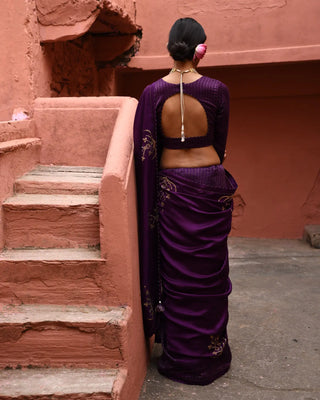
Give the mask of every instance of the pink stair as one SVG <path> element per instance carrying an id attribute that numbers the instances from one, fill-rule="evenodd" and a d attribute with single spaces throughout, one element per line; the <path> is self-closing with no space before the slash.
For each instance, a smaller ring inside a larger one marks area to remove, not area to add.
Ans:
<path id="1" fill-rule="evenodd" d="M 99 243 L 99 186 L 103 168 L 91 167 L 38 166 L 15 181 L 15 194 L 6 199 L 2 206 L 5 247 L 0 254 L 0 274 L 1 278 L 0 293 L 0 369 L 0 399 L 34 398 L 41 399 L 53 398 L 74 399 L 83 398 L 98 399 L 118 399 L 126 377 L 127 339 L 127 328 L 131 313 L 130 307 L 111 307 L 113 293 L 110 285 L 106 260 L 100 258 Z"/>
<path id="2" fill-rule="evenodd" d="M 49 248 L 66 247 L 80 247 L 97 246 L 99 243 L 99 231 L 98 196 L 94 195 L 32 194 L 19 194 L 10 198 L 3 203 L 5 230 L 5 246 L 9 248 L 34 247 L 45 247 Z"/>

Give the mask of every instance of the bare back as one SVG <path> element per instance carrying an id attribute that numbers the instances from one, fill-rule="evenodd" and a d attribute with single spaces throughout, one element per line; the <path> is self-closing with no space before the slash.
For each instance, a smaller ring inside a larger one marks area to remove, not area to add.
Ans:
<path id="1" fill-rule="evenodd" d="M 180 149 L 172 149 L 164 148 L 163 150 L 160 164 L 161 168 L 197 167 L 207 166 L 220 164 L 220 160 L 218 155 L 212 145 L 207 147 Z M 199 101 L 193 97 L 184 94 L 185 113 L 184 117 L 185 133 L 185 137 L 200 136 L 207 135 L 208 125 L 206 113 L 203 107 Z M 167 99 L 163 106 L 161 117 L 162 132 L 166 137 L 175 138 L 180 138 L 181 132 L 180 94 L 175 94 Z M 184 80 L 186 83 L 196 81 L 201 75 L 197 74 L 187 74 Z M 179 83 L 179 76 L 174 77 L 170 74 L 162 79 L 169 83 Z"/>

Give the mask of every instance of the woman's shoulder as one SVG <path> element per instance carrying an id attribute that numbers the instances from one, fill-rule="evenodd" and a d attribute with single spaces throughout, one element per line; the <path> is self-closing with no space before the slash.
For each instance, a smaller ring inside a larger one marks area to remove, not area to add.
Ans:
<path id="1" fill-rule="evenodd" d="M 145 97 L 149 97 L 154 95 L 159 89 L 161 87 L 162 79 L 159 79 L 149 84 L 144 88 L 141 96 Z"/>
<path id="2" fill-rule="evenodd" d="M 219 93 L 223 94 L 224 93 L 228 94 L 229 91 L 227 85 L 221 81 L 217 79 L 203 75 L 199 78 L 200 79 L 184 84 L 188 86 L 188 90 L 192 92 L 194 91 L 206 93 L 210 92 Z M 142 93 L 142 97 L 151 99 L 156 97 L 157 98 L 172 92 L 179 89 L 179 84 L 168 82 L 164 78 L 159 78 L 145 87 Z"/>
<path id="3" fill-rule="evenodd" d="M 209 87 L 216 88 L 214 89 L 220 88 L 228 90 L 228 89 L 227 85 L 223 82 L 215 78 L 213 78 L 206 76 L 203 75 L 202 77 L 203 79 L 203 84 L 207 85 Z"/>

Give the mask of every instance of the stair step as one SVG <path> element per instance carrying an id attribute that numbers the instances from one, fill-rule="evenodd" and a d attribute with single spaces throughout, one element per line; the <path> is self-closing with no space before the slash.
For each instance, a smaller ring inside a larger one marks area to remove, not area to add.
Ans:
<path id="1" fill-rule="evenodd" d="M 0 274 L 1 278 L 0 297 L 2 303 L 15 304 L 71 304 L 94 305 L 107 304 L 107 300 L 115 296 L 111 287 L 108 283 L 108 272 L 105 260 L 101 259 L 99 250 L 79 248 L 75 249 L 20 249 L 4 250 L 0 255 Z"/>
<path id="2" fill-rule="evenodd" d="M 118 376 L 122 373 L 115 369 L 69 369 L 63 368 L 59 369 L 47 368 L 38 368 L 36 369 L 14 370 L 0 371 L 0 399 L 27 399 L 27 398 L 40 400 L 57 399 L 64 399 L 68 400 L 75 399 L 86 399 L 95 400 L 116 399 L 118 394 L 113 392 L 116 392 L 115 384 Z"/>
<path id="3" fill-rule="evenodd" d="M 105 261 L 100 259 L 100 251 L 96 249 L 72 248 L 63 249 L 59 248 L 47 249 L 34 249 L 4 249 L 0 254 L 0 261 L 4 260 L 9 262 L 11 261 L 15 262 L 24 261 L 42 261 L 48 263 L 48 262 L 65 261 L 73 261 L 77 262 L 82 261 Z"/>
<path id="4" fill-rule="evenodd" d="M 123 364 L 126 352 L 124 340 L 127 322 L 131 313 L 130 309 L 123 307 L 92 307 L 52 305 L 23 305 L 17 306 L 11 305 L 2 307 L 0 315 L 0 368 L 12 368 L 32 366 L 37 367 L 55 367 L 104 368 L 116 368 Z"/>
<path id="5" fill-rule="evenodd" d="M 18 139 L 6 141 L 4 142 L 0 142 L 0 155 L 17 150 L 29 148 L 29 147 L 40 146 L 42 141 L 38 138 L 21 138 L 23 139 Z"/>
<path id="6" fill-rule="evenodd" d="M 17 206 L 15 205 L 23 206 L 26 208 L 35 207 L 40 208 L 44 206 L 43 208 L 48 208 L 45 206 L 56 206 L 65 207 L 87 205 L 98 205 L 99 200 L 98 196 L 94 195 L 75 195 L 43 194 L 17 194 L 4 201 L 4 205 L 7 210 L 12 206 Z"/>
<path id="7" fill-rule="evenodd" d="M 15 187 L 15 191 L 18 193 L 40 193 L 48 194 L 53 193 L 68 194 L 97 194 L 98 192 L 103 170 L 103 168 L 93 167 L 58 166 L 47 166 L 41 165 L 16 180 Z"/>
<path id="8" fill-rule="evenodd" d="M 34 124 L 33 120 L 29 120 L 17 121 L 0 121 L 0 142 L 4 142 L 23 138 L 27 138 L 33 136 L 34 130 Z"/>
<path id="9" fill-rule="evenodd" d="M 51 248 L 58 247 L 82 247 L 95 246 L 99 244 L 99 197 L 95 195 L 66 195 L 58 194 L 54 195 L 34 194 L 19 194 L 9 198 L 3 203 L 5 230 L 5 245 L 7 248 L 34 247 Z"/>

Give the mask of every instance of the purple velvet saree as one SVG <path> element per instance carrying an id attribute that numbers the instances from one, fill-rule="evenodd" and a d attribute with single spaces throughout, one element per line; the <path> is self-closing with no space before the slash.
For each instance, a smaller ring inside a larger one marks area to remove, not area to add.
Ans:
<path id="1" fill-rule="evenodd" d="M 231 283 L 228 276 L 229 269 L 228 260 L 227 237 L 231 228 L 232 198 L 237 186 L 233 178 L 221 165 L 198 168 L 181 168 L 160 170 L 158 165 L 161 149 L 157 119 L 155 93 L 151 84 L 141 96 L 136 115 L 134 131 L 136 172 L 138 204 L 140 267 L 141 292 L 145 332 L 148 337 L 156 333 L 156 340 L 162 342 L 163 352 L 158 364 L 159 372 L 173 380 L 185 383 L 204 385 L 210 383 L 229 369 L 231 358 L 227 335 L 228 309 L 228 296 L 231 291 Z"/>

